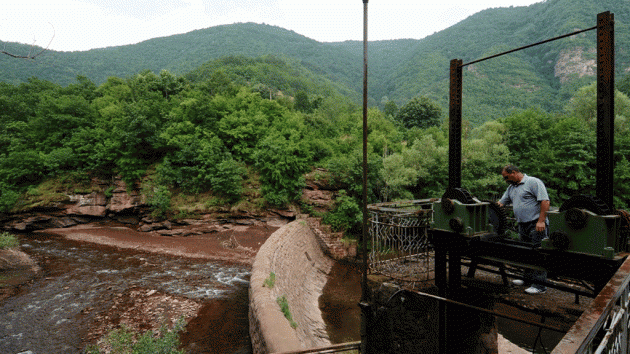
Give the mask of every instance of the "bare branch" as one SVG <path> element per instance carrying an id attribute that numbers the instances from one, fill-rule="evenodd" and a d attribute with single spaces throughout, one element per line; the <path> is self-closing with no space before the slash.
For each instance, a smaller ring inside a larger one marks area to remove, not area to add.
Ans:
<path id="1" fill-rule="evenodd" d="M 14 58 L 23 59 L 28 59 L 33 60 L 37 57 L 44 53 L 46 51 L 47 51 L 55 36 L 55 30 L 53 25 L 49 22 L 53 30 L 53 34 L 47 46 L 41 50 L 41 51 L 34 55 L 31 55 L 32 51 L 35 47 L 35 40 L 34 40 L 30 50 L 28 54 L 26 55 L 19 55 L 8 52 L 4 50 L 0 50 L 0 54 L 3 54 Z"/>

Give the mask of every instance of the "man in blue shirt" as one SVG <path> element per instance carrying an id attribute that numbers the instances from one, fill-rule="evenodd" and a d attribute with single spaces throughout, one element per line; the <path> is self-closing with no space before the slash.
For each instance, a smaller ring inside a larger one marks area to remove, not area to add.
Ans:
<path id="1" fill-rule="evenodd" d="M 512 204 L 515 216 L 518 223 L 519 231 L 519 236 L 522 241 L 530 243 L 535 247 L 540 247 L 542 240 L 548 236 L 548 224 L 547 213 L 549 209 L 550 203 L 546 188 L 544 184 L 540 179 L 523 174 L 515 165 L 508 165 L 503 168 L 502 173 L 504 179 L 509 185 L 507 189 L 498 203 L 499 206 Z M 525 278 L 528 283 L 535 281 L 546 281 L 546 271 L 527 269 L 525 273 Z M 532 283 L 525 291 L 530 294 L 538 294 L 543 293 L 547 290 L 543 284 Z M 521 286 L 524 282 L 522 280 L 515 280 L 514 283 Z"/>

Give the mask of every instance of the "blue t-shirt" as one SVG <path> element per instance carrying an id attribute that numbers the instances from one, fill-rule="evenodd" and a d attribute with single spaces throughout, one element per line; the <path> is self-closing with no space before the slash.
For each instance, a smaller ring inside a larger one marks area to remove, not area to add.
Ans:
<path id="1" fill-rule="evenodd" d="M 512 204 L 514 212 L 517 222 L 530 222 L 538 219 L 540 215 L 540 202 L 549 199 L 545 185 L 541 180 L 535 177 L 531 177 L 524 174 L 522 179 L 518 185 L 509 185 L 499 202 L 504 205 Z"/>

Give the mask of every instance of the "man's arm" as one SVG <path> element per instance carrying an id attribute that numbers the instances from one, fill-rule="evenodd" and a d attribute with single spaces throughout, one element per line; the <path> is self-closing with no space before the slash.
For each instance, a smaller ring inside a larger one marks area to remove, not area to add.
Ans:
<path id="1" fill-rule="evenodd" d="M 536 231 L 541 232 L 545 230 L 546 226 L 546 221 L 547 213 L 549 209 L 550 205 L 550 201 L 548 200 L 542 200 L 540 206 L 540 214 L 538 220 L 536 224 Z"/>

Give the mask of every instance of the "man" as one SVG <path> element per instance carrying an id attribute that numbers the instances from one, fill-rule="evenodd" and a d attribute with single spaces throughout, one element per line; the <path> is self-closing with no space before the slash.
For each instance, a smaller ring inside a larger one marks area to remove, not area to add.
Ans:
<path id="1" fill-rule="evenodd" d="M 523 174 L 515 165 L 506 165 L 501 172 L 504 179 L 509 185 L 507 189 L 497 204 L 501 206 L 512 204 L 515 216 L 518 223 L 519 235 L 521 241 L 530 243 L 535 247 L 540 247 L 542 240 L 548 236 L 548 224 L 547 213 L 549 209 L 550 203 L 546 188 L 544 184 L 540 179 Z M 525 273 L 525 280 L 532 285 L 525 290 L 529 294 L 539 294 L 546 292 L 546 286 L 533 281 L 546 281 L 546 271 L 526 269 Z M 514 284 L 521 285 L 525 283 L 521 280 L 514 280 Z"/>

